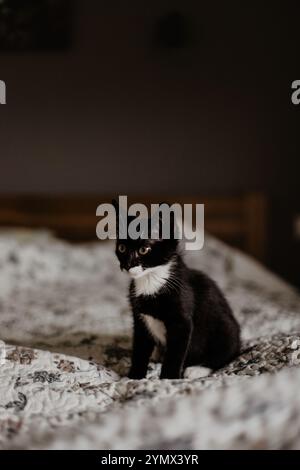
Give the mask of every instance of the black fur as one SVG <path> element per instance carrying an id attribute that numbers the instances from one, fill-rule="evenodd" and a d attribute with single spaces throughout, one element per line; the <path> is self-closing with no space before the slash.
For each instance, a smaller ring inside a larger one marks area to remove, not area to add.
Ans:
<path id="1" fill-rule="evenodd" d="M 140 314 L 147 314 L 163 322 L 166 329 L 166 345 L 160 378 L 177 379 L 182 377 L 185 368 L 192 365 L 201 365 L 215 370 L 224 366 L 240 353 L 240 331 L 239 326 L 226 299 L 214 281 L 202 272 L 190 269 L 185 264 L 179 252 L 177 240 L 127 240 L 117 240 L 116 247 L 116 254 L 120 262 L 120 267 L 127 270 L 134 266 L 141 265 L 145 268 L 162 265 L 172 260 L 171 274 L 166 284 L 155 295 L 136 295 L 134 280 L 130 283 L 129 297 L 132 309 L 134 322 L 134 329 L 132 361 L 129 377 L 133 379 L 141 379 L 146 376 L 148 364 L 156 343 Z M 150 247 L 151 251 L 145 255 L 140 255 L 138 250 L 141 246 Z M 126 248 L 125 253 L 120 253 L 118 246 L 122 243 Z"/>

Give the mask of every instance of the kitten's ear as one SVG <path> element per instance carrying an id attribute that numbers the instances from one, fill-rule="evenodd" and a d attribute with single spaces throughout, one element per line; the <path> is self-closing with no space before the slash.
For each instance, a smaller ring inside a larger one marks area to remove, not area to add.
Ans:
<path id="1" fill-rule="evenodd" d="M 168 206 L 170 209 L 171 204 L 169 202 L 165 201 L 161 201 L 160 203 L 159 201 L 159 206 L 164 205 Z"/>
<path id="2" fill-rule="evenodd" d="M 168 207 L 170 210 L 171 205 L 170 203 L 166 201 L 163 201 L 159 203 L 159 207 L 163 205 Z M 172 211 L 170 214 L 170 217 L 171 223 L 174 223 L 174 215 Z M 159 213 L 159 218 L 161 225 L 163 222 L 162 214 L 160 211 Z"/>
<path id="3" fill-rule="evenodd" d="M 149 222 L 149 232 L 154 239 L 158 240 L 162 240 L 162 231 L 163 221 L 162 214 L 159 209 L 162 204 L 167 204 L 169 207 L 169 204 L 162 202 L 161 201 L 158 205 L 159 207 L 157 211 L 150 217 Z"/>
<path id="4" fill-rule="evenodd" d="M 163 216 L 161 211 L 160 210 L 160 206 L 162 205 L 166 206 L 170 209 L 171 205 L 170 203 L 166 202 L 160 202 L 159 204 L 159 208 L 151 219 L 150 219 L 153 224 L 152 228 L 154 232 L 151 232 L 153 235 L 155 239 L 161 240 L 165 237 L 163 237 L 164 229 L 166 226 L 166 220 L 163 220 Z M 170 236 L 167 237 L 170 239 L 174 239 L 177 225 L 174 212 L 170 211 L 170 216 L 168 220 L 169 224 L 170 224 L 169 229 L 166 229 L 166 233 Z"/>

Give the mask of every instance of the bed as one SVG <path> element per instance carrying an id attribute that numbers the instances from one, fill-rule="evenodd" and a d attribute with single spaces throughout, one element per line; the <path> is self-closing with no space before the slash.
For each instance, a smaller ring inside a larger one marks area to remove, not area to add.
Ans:
<path id="1" fill-rule="evenodd" d="M 296 448 L 300 446 L 300 399 L 299 394 L 300 370 L 300 297 L 294 289 L 268 271 L 258 262 L 212 236 L 207 236 L 203 251 L 187 253 L 186 260 L 189 265 L 204 270 L 215 279 L 224 290 L 242 327 L 243 354 L 227 367 L 203 379 L 158 380 L 160 364 L 152 361 L 147 379 L 139 381 L 126 379 L 130 358 L 132 322 L 126 296 L 128 279 L 119 271 L 112 242 L 91 242 L 77 245 L 57 238 L 47 231 L 2 229 L 0 233 L 0 314 L 1 328 L 0 367 L 0 448 L 7 449 L 221 449 Z"/>
<path id="2" fill-rule="evenodd" d="M 212 237 L 207 237 L 204 251 L 187 253 L 187 262 L 208 272 L 223 288 L 242 327 L 244 353 L 226 368 L 206 378 L 171 381 L 158 379 L 160 364 L 152 362 L 147 379 L 141 381 L 127 380 L 131 343 L 131 318 L 126 298 L 127 280 L 120 272 L 114 256 L 111 242 L 73 245 L 55 238 L 46 232 L 18 231 L 1 231 L 0 240 L 0 310 L 2 343 L 0 361 L 0 447 L 6 449 L 102 449 L 183 449 L 298 448 L 300 443 L 299 389 L 300 373 L 300 298 L 294 290 L 250 258 Z"/>
<path id="3" fill-rule="evenodd" d="M 233 246 L 238 247 L 260 261 L 265 261 L 266 255 L 266 241 L 268 220 L 267 213 L 267 199 L 263 192 L 252 191 L 234 194 L 195 194 L 183 196 L 179 194 L 149 196 L 141 194 L 128 196 L 128 203 L 140 202 L 147 205 L 163 201 L 174 202 L 182 204 L 195 204 L 200 203 L 205 205 L 205 230 Z M 29 228 L 42 228 L 46 227 L 59 237 L 72 242 L 92 241 L 96 239 L 96 232 L 95 228 L 99 219 L 96 215 L 96 208 L 101 203 L 107 203 L 116 198 L 116 194 L 68 195 L 14 194 L 0 196 L 0 226 L 10 227 L 21 226 Z"/>

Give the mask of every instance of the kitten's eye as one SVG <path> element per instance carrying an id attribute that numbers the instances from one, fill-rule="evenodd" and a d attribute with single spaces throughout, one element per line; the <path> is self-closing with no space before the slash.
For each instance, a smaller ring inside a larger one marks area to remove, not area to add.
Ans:
<path id="1" fill-rule="evenodd" d="M 125 253 L 126 249 L 126 246 L 123 244 L 119 244 L 118 247 L 118 251 L 121 253 Z"/>
<path id="2" fill-rule="evenodd" d="M 145 255 L 151 251 L 151 248 L 149 247 L 141 247 L 139 250 L 139 254 L 141 255 Z"/>

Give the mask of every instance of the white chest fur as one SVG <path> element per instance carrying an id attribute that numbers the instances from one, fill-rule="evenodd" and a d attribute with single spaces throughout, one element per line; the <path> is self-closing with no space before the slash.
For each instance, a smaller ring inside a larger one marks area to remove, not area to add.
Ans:
<path id="1" fill-rule="evenodd" d="M 148 295 L 148 296 L 157 294 L 160 290 L 167 282 L 170 276 L 172 262 L 167 263 L 167 264 L 151 268 L 146 269 L 140 277 L 134 278 L 135 288 L 136 295 Z"/>
<path id="2" fill-rule="evenodd" d="M 164 345 L 166 344 L 166 330 L 165 326 L 163 322 L 149 315 L 144 314 L 140 314 L 148 330 L 155 340 Z"/>

